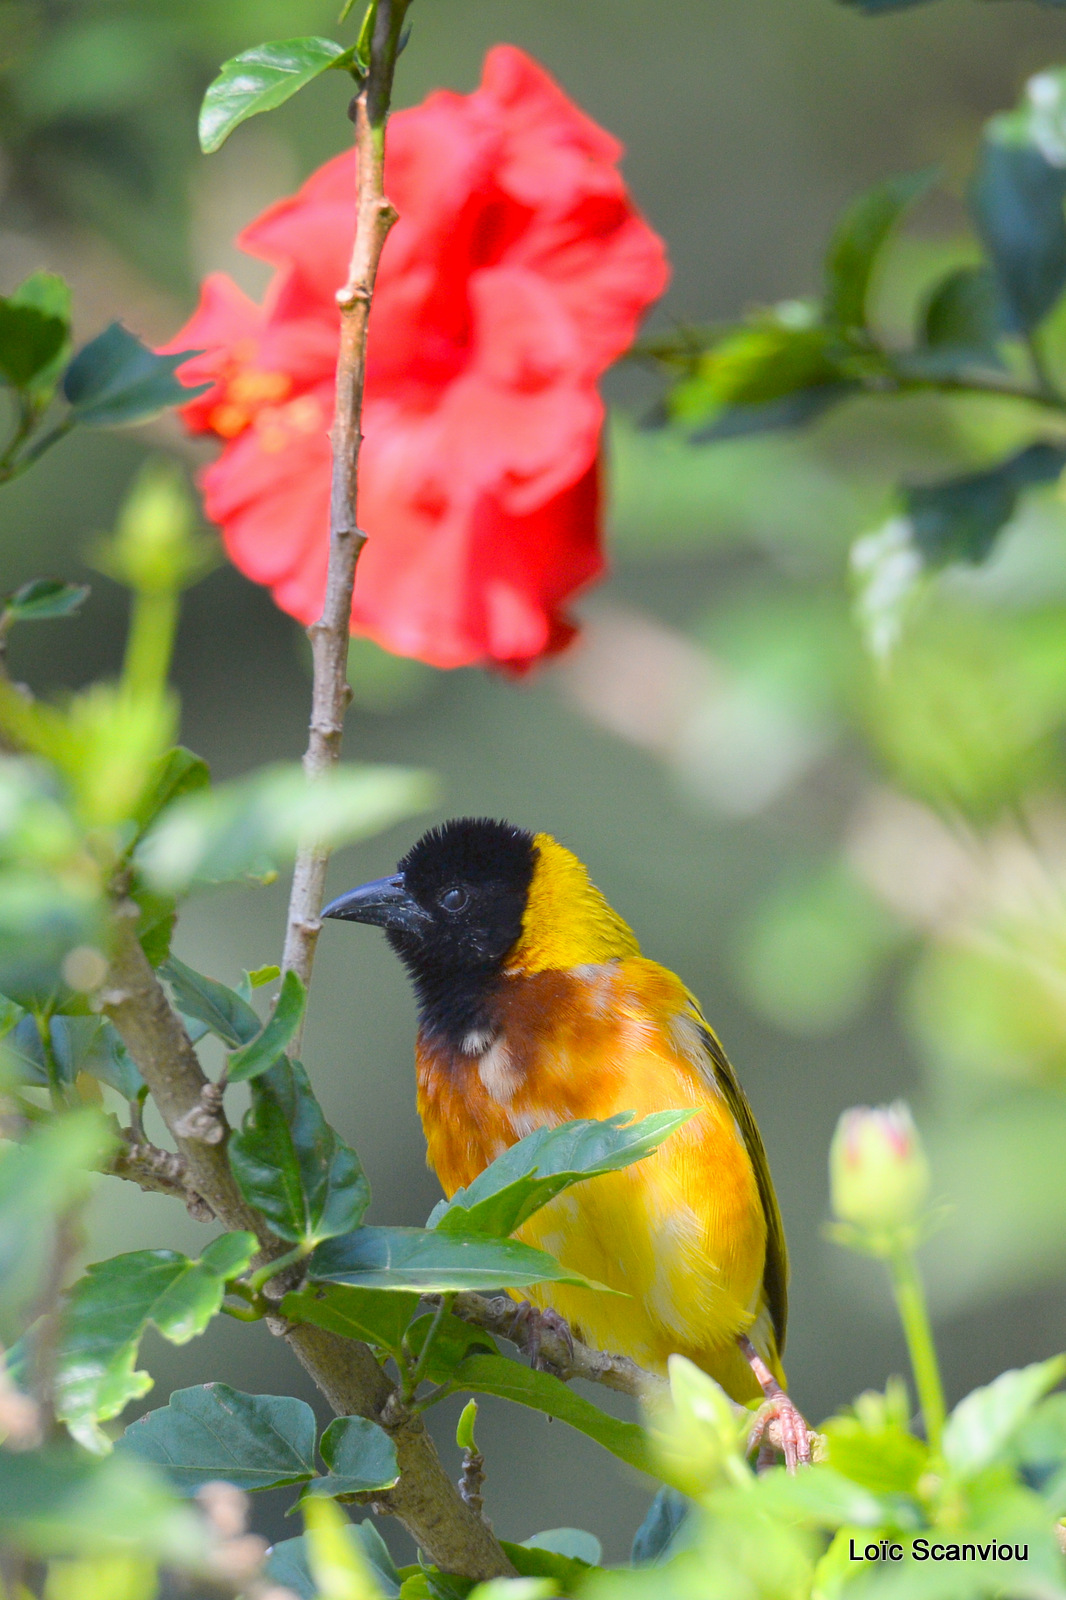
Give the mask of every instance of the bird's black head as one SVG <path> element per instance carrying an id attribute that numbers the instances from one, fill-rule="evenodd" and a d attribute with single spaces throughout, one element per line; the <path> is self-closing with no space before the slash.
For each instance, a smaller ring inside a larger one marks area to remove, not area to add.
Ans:
<path id="1" fill-rule="evenodd" d="M 410 971 L 419 998 L 423 1024 L 459 1037 L 485 1025 L 486 986 L 498 972 L 507 953 L 518 940 L 536 859 L 536 848 L 532 834 L 500 820 L 464 818 L 451 821 L 426 833 L 399 862 L 396 873 L 343 894 L 324 909 L 322 916 L 382 925 L 389 942 Z"/>

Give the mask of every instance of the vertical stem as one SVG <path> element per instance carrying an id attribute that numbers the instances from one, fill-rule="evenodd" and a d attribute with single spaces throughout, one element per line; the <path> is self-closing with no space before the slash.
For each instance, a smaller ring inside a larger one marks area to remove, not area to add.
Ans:
<path id="1" fill-rule="evenodd" d="M 404 1375 L 401 1393 L 403 1401 L 407 1403 L 414 1401 L 419 1384 L 427 1367 L 432 1348 L 444 1319 L 449 1313 L 454 1300 L 454 1295 L 445 1293 L 441 1297 L 433 1313 L 431 1322 L 426 1334 L 421 1351 L 417 1359 Z"/>
<path id="2" fill-rule="evenodd" d="M 179 593 L 175 590 L 153 592 L 143 591 L 135 593 L 123 669 L 123 680 L 126 688 L 136 696 L 159 695 L 166 686 L 179 613 Z"/>
<path id="3" fill-rule="evenodd" d="M 912 1368 L 929 1444 L 934 1451 L 939 1451 L 946 1414 L 946 1408 L 938 1361 L 923 1287 L 911 1250 L 895 1250 L 889 1260 L 893 1287 L 907 1343 Z"/>
<path id="4" fill-rule="evenodd" d="M 1028 351 L 1035 381 L 1041 396 L 1048 402 L 1061 404 L 1061 398 L 1047 366 L 1038 333 L 1034 328 L 1025 334 L 1025 341 Z"/>
<path id="5" fill-rule="evenodd" d="M 397 214 L 383 192 L 385 129 L 401 26 L 409 0 L 378 0 L 368 80 L 354 103 L 357 196 L 355 237 L 346 284 L 336 294 L 341 317 L 334 420 L 331 435 L 333 454 L 329 560 L 325 604 L 319 620 L 310 627 L 314 675 L 309 741 L 302 765 L 311 780 L 329 771 L 339 760 L 345 712 L 351 697 L 347 679 L 347 659 L 355 568 L 366 537 L 357 524 L 358 473 L 368 322 L 375 280 L 384 244 Z M 283 965 L 309 983 L 318 934 L 329 851 L 310 842 L 298 852 L 291 891 Z"/>
<path id="6" fill-rule="evenodd" d="M 48 1010 L 33 1013 L 36 1025 L 47 1076 L 50 1103 L 54 1112 L 59 1113 L 67 1109 L 67 1095 L 61 1078 L 59 1065 L 53 1048 L 50 1026 L 51 1015 Z"/>

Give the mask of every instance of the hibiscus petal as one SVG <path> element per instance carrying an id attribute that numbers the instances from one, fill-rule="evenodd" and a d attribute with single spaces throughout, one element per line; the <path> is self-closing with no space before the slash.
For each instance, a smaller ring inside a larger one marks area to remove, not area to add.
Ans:
<path id="1" fill-rule="evenodd" d="M 324 396 L 306 397 L 297 404 L 318 403 L 317 419 L 305 412 L 301 426 L 294 425 L 283 406 L 229 445 L 202 477 L 206 515 L 223 528 L 225 547 L 233 562 L 254 581 L 272 586 L 278 599 L 278 585 L 286 584 L 284 608 L 305 622 L 313 621 L 321 611 L 328 554 L 331 453 L 326 428 Z"/>
<path id="2" fill-rule="evenodd" d="M 209 274 L 202 283 L 200 303 L 189 320 L 169 342 L 158 349 L 160 354 L 175 354 L 186 349 L 203 351 L 176 369 L 176 377 L 189 388 L 211 381 L 213 387 L 182 408 L 181 415 L 191 432 L 208 431 L 211 427 L 210 417 L 223 396 L 218 381 L 235 358 L 247 363 L 255 358 L 265 313 L 225 273 Z"/>
<path id="3" fill-rule="evenodd" d="M 518 670 L 564 646 L 574 631 L 563 610 L 568 596 L 601 572 L 597 460 L 604 410 L 596 385 L 604 368 L 627 348 L 648 305 L 664 288 L 668 271 L 662 243 L 636 212 L 618 171 L 621 145 L 577 108 L 549 75 L 520 50 L 501 45 L 487 55 L 481 86 L 468 96 L 440 90 L 389 123 L 385 187 L 401 213 L 382 254 L 371 320 L 363 420 L 359 515 L 370 537 L 358 569 L 352 624 L 389 648 L 445 667 L 486 661 Z M 207 513 L 221 524 L 231 559 L 254 580 L 270 585 L 277 603 L 307 623 L 318 616 L 327 579 L 330 454 L 327 435 L 340 323 L 334 294 L 346 275 L 354 225 L 355 157 L 348 150 L 312 175 L 297 194 L 275 204 L 241 234 L 242 247 L 278 268 L 260 308 L 220 275 L 207 281 L 200 309 L 170 348 L 200 339 L 206 354 L 182 369 L 188 380 L 213 379 L 213 391 L 186 408 L 186 421 L 231 441 L 204 479 Z"/>
<path id="4" fill-rule="evenodd" d="M 336 290 L 345 282 L 355 229 L 355 166 L 353 153 L 348 150 L 325 164 L 296 194 L 276 202 L 238 235 L 237 244 L 245 251 L 299 276 L 311 294 L 320 302 L 332 303 Z"/>

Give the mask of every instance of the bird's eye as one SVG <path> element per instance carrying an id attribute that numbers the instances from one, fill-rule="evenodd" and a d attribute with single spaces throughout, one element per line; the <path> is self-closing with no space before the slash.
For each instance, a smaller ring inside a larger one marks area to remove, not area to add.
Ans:
<path id="1" fill-rule="evenodd" d="M 467 891 L 461 887 L 452 887 L 442 893 L 439 897 L 439 904 L 449 912 L 457 912 L 463 909 L 467 903 L 468 899 Z"/>

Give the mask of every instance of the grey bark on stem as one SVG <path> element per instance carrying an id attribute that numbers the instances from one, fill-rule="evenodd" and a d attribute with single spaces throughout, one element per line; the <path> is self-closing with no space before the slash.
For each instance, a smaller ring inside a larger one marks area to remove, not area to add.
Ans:
<path id="1" fill-rule="evenodd" d="M 347 280 L 336 296 L 340 314 L 340 338 L 331 442 L 333 455 L 330 512 L 330 543 L 326 593 L 322 616 L 308 629 L 313 657 L 313 691 L 308 745 L 302 762 L 311 781 L 332 769 L 340 759 L 344 717 L 352 695 L 346 678 L 351 610 L 356 567 L 366 537 L 357 523 L 358 474 L 368 326 L 375 282 L 384 244 L 397 215 L 384 193 L 384 135 L 400 30 L 409 0 L 379 0 L 368 81 L 354 103 L 356 166 L 356 229 Z M 282 967 L 309 983 L 318 935 L 329 851 L 311 842 L 300 849 L 295 862 Z"/>
<path id="2" fill-rule="evenodd" d="M 184 1185 L 202 1199 L 226 1229 L 246 1229 L 258 1237 L 261 1263 L 284 1254 L 290 1246 L 272 1235 L 263 1218 L 244 1201 L 228 1164 L 225 1117 L 217 1113 L 223 1137 L 207 1140 L 187 1130 L 197 1127 L 209 1085 L 189 1038 L 142 950 L 136 934 L 137 906 L 125 901 L 115 917 L 112 959 L 102 996 L 103 1010 L 114 1024 L 139 1069 L 180 1151 Z M 513 1570 L 495 1538 L 463 1500 L 447 1476 L 421 1420 L 394 1406 L 395 1390 L 367 1346 L 306 1325 L 277 1324 L 299 1360 L 339 1415 L 362 1415 L 390 1427 L 402 1474 L 396 1487 L 374 1498 L 381 1510 L 399 1518 L 428 1557 L 444 1570 L 480 1580 L 511 1574 Z"/>
<path id="3" fill-rule="evenodd" d="M 523 1315 L 525 1309 L 506 1295 L 489 1297 L 473 1292 L 457 1293 L 450 1309 L 458 1318 L 515 1344 L 525 1354 L 546 1361 L 554 1375 L 566 1383 L 578 1378 L 623 1393 L 652 1408 L 669 1399 L 668 1379 L 641 1366 L 628 1357 L 599 1350 L 583 1343 L 560 1319 L 556 1325 L 536 1325 Z M 765 1430 L 765 1438 L 775 1451 L 784 1451 L 785 1439 L 780 1421 L 774 1417 Z M 824 1459 L 822 1439 L 811 1431 L 815 1459 Z M 751 1418 L 750 1410 L 739 1403 L 733 1402 L 738 1419 Z"/>
<path id="4" fill-rule="evenodd" d="M 597 1383 L 645 1403 L 664 1398 L 669 1390 L 666 1380 L 642 1367 L 628 1357 L 594 1349 L 569 1332 L 550 1325 L 534 1328 L 523 1316 L 523 1308 L 506 1295 L 488 1297 L 474 1292 L 462 1292 L 456 1296 L 451 1309 L 455 1316 L 494 1335 L 508 1339 L 527 1355 L 536 1355 L 548 1363 L 553 1373 L 565 1382 L 577 1378 Z"/>

